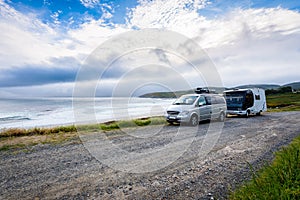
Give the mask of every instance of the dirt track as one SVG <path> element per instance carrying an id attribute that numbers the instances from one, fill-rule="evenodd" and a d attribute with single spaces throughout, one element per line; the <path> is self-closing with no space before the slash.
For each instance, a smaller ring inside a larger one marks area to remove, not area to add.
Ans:
<path id="1" fill-rule="evenodd" d="M 204 157 L 198 156 L 201 154 L 200 150 L 210 124 L 206 123 L 201 123 L 194 135 L 189 134 L 195 130 L 191 127 L 181 127 L 181 137 L 177 137 L 179 126 L 164 126 L 157 135 L 151 136 L 147 132 L 154 128 L 150 127 L 135 129 L 134 133 L 141 134 L 146 138 L 139 138 L 114 132 L 109 134 L 108 137 L 112 143 L 129 152 L 141 153 L 165 146 L 172 142 L 178 143 L 178 149 L 186 143 L 192 137 L 192 141 L 181 157 L 168 165 L 155 171 L 144 173 L 137 173 L 133 170 L 129 173 L 115 170 L 99 162 L 84 146 L 78 138 L 64 144 L 56 145 L 47 144 L 34 146 L 28 151 L 22 151 L 18 153 L 0 151 L 0 199 L 113 199 L 210 199 L 215 198 L 226 199 L 229 191 L 251 177 L 247 162 L 257 169 L 273 158 L 273 152 L 278 150 L 282 146 L 288 144 L 295 136 L 300 135 L 300 112 L 286 112 L 284 113 L 267 113 L 261 116 L 246 118 L 233 117 L 226 119 L 222 132 L 212 151 Z M 167 159 L 165 153 L 159 153 L 149 159 L 143 159 L 135 164 L 136 169 L 145 170 L 160 158 L 162 162 Z M 118 157 L 117 153 L 107 149 L 107 157 Z M 143 167 L 139 166 L 142 162 Z"/>

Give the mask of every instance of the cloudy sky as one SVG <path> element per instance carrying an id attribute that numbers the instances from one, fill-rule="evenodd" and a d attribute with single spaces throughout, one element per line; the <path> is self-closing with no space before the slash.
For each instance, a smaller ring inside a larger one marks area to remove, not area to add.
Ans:
<path id="1" fill-rule="evenodd" d="M 111 1 L 105 0 L 26 0 L 22 1 L 10 0 L 0 0 L 0 97 L 23 96 L 71 96 L 79 69 L 84 65 L 94 50 L 110 39 L 129 31 L 138 31 L 147 28 L 156 28 L 173 31 L 191 39 L 202 48 L 216 68 L 224 85 L 229 87 L 244 84 L 266 83 L 271 84 L 284 84 L 300 80 L 300 0 L 237 0 L 132 0 L 128 1 L 122 0 Z M 121 78 L 133 76 L 142 80 L 146 72 L 156 78 L 148 82 L 159 82 L 160 78 L 166 80 L 167 88 L 181 89 L 173 76 L 166 76 L 167 70 L 161 70 L 157 65 L 152 65 L 155 58 L 145 56 L 146 52 L 142 54 L 136 53 L 132 56 L 127 56 L 113 64 L 106 74 L 102 75 L 97 95 L 110 96 L 116 82 L 122 82 L 122 90 L 126 89 L 126 82 Z M 123 61 L 143 56 L 151 59 L 141 61 L 143 67 L 130 68 L 134 73 L 130 75 L 123 65 L 129 65 Z M 165 61 L 158 65 L 178 64 L 185 65 L 177 61 L 175 56 L 155 52 L 158 58 Z M 193 72 L 183 71 L 185 78 L 192 77 Z M 202 84 L 191 81 L 192 87 Z M 145 84 L 147 90 L 155 88 Z M 141 89 L 142 85 L 135 89 Z"/>

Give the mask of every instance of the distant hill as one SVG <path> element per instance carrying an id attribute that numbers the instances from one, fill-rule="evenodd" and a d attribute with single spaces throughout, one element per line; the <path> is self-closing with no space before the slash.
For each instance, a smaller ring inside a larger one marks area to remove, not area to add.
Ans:
<path id="1" fill-rule="evenodd" d="M 280 85 L 272 84 L 252 84 L 248 85 L 242 85 L 235 87 L 232 88 L 236 88 L 243 89 L 248 88 L 261 88 L 265 90 L 270 89 L 277 89 L 281 87 Z"/>
<path id="2" fill-rule="evenodd" d="M 138 97 L 145 98 L 175 98 L 185 94 L 189 94 L 194 93 L 194 90 L 181 90 L 183 91 L 167 92 L 156 92 L 144 94 Z M 209 87 L 210 90 L 216 93 L 224 93 L 222 92 L 228 88 L 214 87 Z"/>
<path id="3" fill-rule="evenodd" d="M 185 94 L 194 93 L 194 91 L 190 90 L 185 90 L 187 91 L 183 91 L 167 92 L 156 92 L 144 94 L 139 97 L 146 98 L 175 98 Z"/>
<path id="4" fill-rule="evenodd" d="M 288 86 L 292 87 L 292 89 L 296 90 L 300 90 L 300 82 L 295 82 L 287 84 L 286 84 L 281 87 L 285 87 Z"/>
<path id="5" fill-rule="evenodd" d="M 224 89 L 225 90 L 236 88 L 240 88 L 240 89 L 257 87 L 260 88 L 267 90 L 275 90 L 280 88 L 281 87 L 291 86 L 294 90 L 300 90 L 300 82 L 293 82 L 295 83 L 284 84 L 286 85 L 267 84 L 256 84 L 242 85 L 230 88 L 212 87 L 208 88 L 211 90 L 213 90 L 217 93 L 223 93 Z M 141 95 L 140 97 L 145 98 L 175 98 L 180 96 L 186 94 L 194 93 L 194 90 L 182 90 L 184 91 L 166 92 L 154 92 Z"/>
<path id="6" fill-rule="evenodd" d="M 247 85 L 243 85 L 235 87 L 233 88 L 238 88 L 242 89 L 247 88 L 256 87 L 261 88 L 266 90 L 269 89 L 279 89 L 281 87 L 285 87 L 289 86 L 293 88 L 291 89 L 299 90 L 300 88 L 300 82 L 294 82 L 292 83 L 284 84 L 284 85 L 268 84 L 257 84 Z"/>

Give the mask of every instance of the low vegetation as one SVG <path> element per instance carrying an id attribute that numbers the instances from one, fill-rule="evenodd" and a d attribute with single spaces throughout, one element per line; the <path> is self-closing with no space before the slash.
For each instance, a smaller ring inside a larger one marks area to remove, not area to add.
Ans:
<path id="1" fill-rule="evenodd" d="M 281 94 L 288 93 L 292 93 L 293 91 L 292 87 L 288 86 L 284 86 L 286 87 L 280 87 L 276 89 L 269 89 L 265 90 L 266 95 L 275 94 Z"/>
<path id="2" fill-rule="evenodd" d="M 253 172 L 253 179 L 248 183 L 244 185 L 230 196 L 230 199 L 246 199 L 296 199 L 300 199 L 300 135 L 287 147 L 276 153 L 276 157 L 272 164 L 266 167 L 257 173 L 257 174 Z"/>
<path id="3" fill-rule="evenodd" d="M 105 131 L 116 130 L 116 129 L 125 128 L 140 126 L 145 126 L 150 124 L 151 123 L 151 119 L 149 118 L 145 118 L 147 119 L 138 119 L 130 121 L 125 121 L 123 120 L 115 122 L 105 123 L 100 125 L 100 128 Z"/>
<path id="4" fill-rule="evenodd" d="M 292 92 L 288 93 L 274 94 L 267 95 L 267 104 L 268 110 L 272 112 L 291 111 L 300 111 L 300 93 L 291 93 Z"/>
<path id="5" fill-rule="evenodd" d="M 108 131 L 117 130 L 123 128 L 128 128 L 140 126 L 167 124 L 163 117 L 148 117 L 150 118 L 145 118 L 130 120 L 113 121 L 104 123 L 96 124 L 81 125 L 77 126 L 72 125 L 68 126 L 63 126 L 51 128 L 41 128 L 25 129 L 13 128 L 9 129 L 5 129 L 0 132 L 0 151 L 12 149 L 17 149 L 42 143 L 59 143 L 67 141 L 76 138 L 78 131 L 82 131 L 86 133 L 91 132 L 95 132 L 100 131 L 104 132 Z"/>
<path id="6" fill-rule="evenodd" d="M 167 124 L 164 118 L 165 117 L 147 117 L 145 118 L 144 118 L 129 120 L 111 121 L 103 123 L 97 124 L 87 125 L 83 125 L 77 126 L 79 132 L 80 131 L 85 131 L 89 132 L 94 131 L 106 131 L 117 130 L 121 128 L 128 128 L 140 126 L 155 125 Z"/>
<path id="7" fill-rule="evenodd" d="M 76 132 L 76 128 L 73 124 L 72 126 L 65 126 L 50 128 L 41 128 L 25 129 L 13 128 L 9 129 L 5 129 L 1 132 L 0 133 L 0 138 L 13 137 L 27 136 L 38 135 L 47 135 L 52 134 L 65 133 Z"/>

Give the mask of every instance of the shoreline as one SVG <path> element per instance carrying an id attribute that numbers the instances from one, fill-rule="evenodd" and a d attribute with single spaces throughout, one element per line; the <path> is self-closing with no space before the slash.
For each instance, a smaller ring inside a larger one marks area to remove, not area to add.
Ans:
<path id="1" fill-rule="evenodd" d="M 68 123 L 54 124 L 37 126 L 33 126 L 15 127 L 6 127 L 0 128 L 0 136 L 1 138 L 1 133 L 7 130 L 14 129 L 26 130 L 37 129 L 50 129 L 62 127 L 68 127 L 72 126 L 77 127 L 98 125 L 105 124 L 103 125 L 108 125 L 112 123 L 117 123 L 125 121 L 127 121 L 142 120 L 154 118 L 164 118 L 164 115 L 149 115 L 151 116 L 146 115 L 142 115 L 134 118 L 128 119 L 130 118 L 109 119 L 97 122 L 91 122 L 85 121 L 87 122 L 73 123 Z"/>
<path id="2" fill-rule="evenodd" d="M 94 100 L 88 99 L 79 100 L 76 108 L 72 103 L 72 99 L 58 99 L 54 98 L 48 99 L 38 99 L 26 101 L 18 100 L 0 100 L 0 104 L 3 108 L 0 114 L 0 132 L 2 129 L 19 128 L 28 129 L 37 127 L 40 128 L 46 128 L 60 126 L 66 126 L 80 124 L 103 123 L 109 121 L 126 120 L 130 119 L 154 116 L 160 115 L 164 115 L 164 110 L 174 100 L 142 98 L 114 98 L 113 102 L 111 102 L 111 98 L 98 98 Z M 155 108 L 159 106 L 160 110 Z"/>

